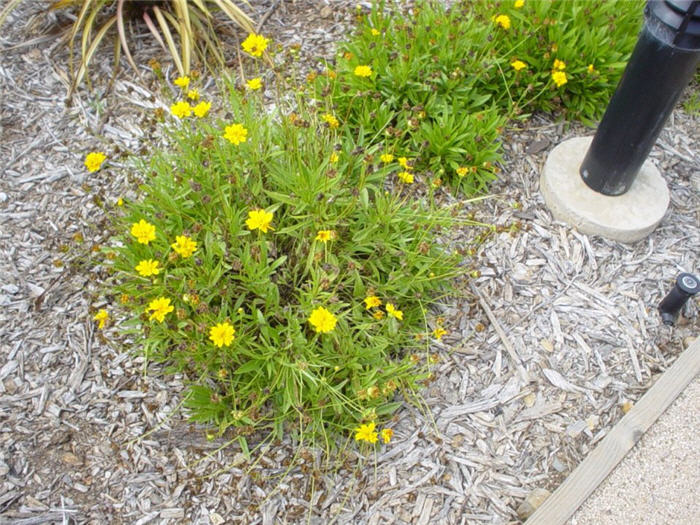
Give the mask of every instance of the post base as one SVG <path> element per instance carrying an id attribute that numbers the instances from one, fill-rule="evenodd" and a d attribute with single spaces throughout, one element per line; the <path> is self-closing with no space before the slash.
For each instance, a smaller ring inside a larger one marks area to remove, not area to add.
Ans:
<path id="1" fill-rule="evenodd" d="M 630 188 L 625 194 L 617 196 L 606 196 L 591 189 L 583 181 L 579 173 L 579 169 L 594 137 L 576 137 L 563 142 L 553 149 L 546 160 L 540 179 L 540 190 L 549 209 L 557 220 L 567 223 L 586 234 L 594 234 L 625 243 L 635 242 L 649 235 L 661 221 L 669 205 L 670 195 L 666 183 L 657 168 L 647 158 Z"/>

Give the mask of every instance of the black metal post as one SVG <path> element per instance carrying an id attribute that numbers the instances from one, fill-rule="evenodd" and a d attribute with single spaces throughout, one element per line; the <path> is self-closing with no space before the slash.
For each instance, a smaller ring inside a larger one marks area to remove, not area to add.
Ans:
<path id="1" fill-rule="evenodd" d="M 580 173 L 585 183 L 595 191 L 608 195 L 621 195 L 629 189 L 655 142 L 680 95 L 691 79 L 700 60 L 700 0 L 648 0 L 645 10 L 645 22 L 634 50 L 619 84 L 608 106 L 580 169 Z"/>
<path id="2" fill-rule="evenodd" d="M 658 308 L 663 322 L 667 325 L 673 325 L 680 311 L 690 297 L 700 292 L 700 280 L 692 274 L 686 273 L 681 273 L 677 278 L 674 288 L 669 292 L 659 304 Z"/>

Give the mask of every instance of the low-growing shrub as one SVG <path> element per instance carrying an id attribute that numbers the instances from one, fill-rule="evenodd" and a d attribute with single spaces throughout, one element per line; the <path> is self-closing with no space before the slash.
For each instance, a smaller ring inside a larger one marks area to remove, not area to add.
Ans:
<path id="1" fill-rule="evenodd" d="M 578 0 L 561 1 L 537 0 L 493 2 L 469 0 L 447 6 L 441 1 L 418 1 L 409 13 L 399 12 L 380 1 L 370 13 L 358 12 L 358 25 L 352 38 L 341 44 L 337 58 L 320 74 L 310 76 L 312 95 L 334 111 L 353 128 L 372 131 L 376 141 L 387 141 L 393 150 L 414 160 L 414 167 L 448 180 L 468 193 L 485 190 L 497 171 L 495 164 L 500 158 L 499 136 L 508 118 L 522 118 L 537 110 L 557 110 L 567 117 L 589 121 L 602 114 L 634 45 L 641 20 L 642 2 L 621 2 Z"/>
<path id="2" fill-rule="evenodd" d="M 400 167 L 377 142 L 351 136 L 346 127 L 340 127 L 332 114 L 298 104 L 290 109 L 280 101 L 271 113 L 263 105 L 258 82 L 250 80 L 243 91 L 228 83 L 227 118 L 218 121 L 183 100 L 172 105 L 171 150 L 157 152 L 140 166 L 142 199 L 122 205 L 114 226 L 117 232 L 110 256 L 115 274 L 115 299 L 132 319 L 123 323 L 141 336 L 147 360 L 167 363 L 168 372 L 184 373 L 189 383 L 188 406 L 194 419 L 217 424 L 221 432 L 232 426 L 243 434 L 265 428 L 278 436 L 288 430 L 302 437 L 357 431 L 355 438 L 372 442 L 378 435 L 373 426 L 387 420 L 398 405 L 395 394 L 410 391 L 428 375 L 428 341 L 445 333 L 426 310 L 448 280 L 457 273 L 458 256 L 438 245 L 437 235 L 455 223 L 451 209 L 433 209 L 414 195 L 416 185 L 399 180 Z"/>

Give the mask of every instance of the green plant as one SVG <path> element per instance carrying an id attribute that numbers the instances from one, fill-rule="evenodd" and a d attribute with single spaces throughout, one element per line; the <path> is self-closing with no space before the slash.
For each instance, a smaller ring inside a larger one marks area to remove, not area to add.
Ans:
<path id="1" fill-rule="evenodd" d="M 480 90 L 490 94 L 497 103 L 512 115 L 528 114 L 537 111 L 556 111 L 569 119 L 577 119 L 589 123 L 601 117 L 617 84 L 635 44 L 643 19 L 644 2 L 640 0 L 571 0 L 563 2 L 554 2 L 546 0 L 528 0 L 518 9 L 515 2 L 485 2 L 463 3 L 462 10 L 463 15 L 472 17 L 490 28 L 489 64 L 479 75 Z M 510 26 L 506 29 L 497 22 L 499 16 L 507 17 Z M 514 67 L 515 61 L 520 61 L 525 67 Z"/>
<path id="2" fill-rule="evenodd" d="M 235 0 L 154 0 L 145 1 L 131 0 L 57 0 L 50 4 L 49 10 L 70 9 L 75 13 L 75 20 L 67 37 L 71 54 L 70 68 L 73 79 L 71 92 L 81 83 L 99 46 L 112 27 L 116 25 L 115 46 L 115 68 L 122 49 L 130 65 L 139 72 L 130 53 L 125 25 L 129 19 L 142 19 L 163 50 L 170 53 L 181 75 L 189 75 L 193 57 L 198 56 L 203 65 L 211 58 L 221 67 L 225 64 L 214 26 L 213 13 L 217 10 L 223 12 L 227 17 L 249 33 L 254 33 L 253 22 L 241 9 Z M 0 28 L 8 16 L 17 6 L 20 0 L 11 0 L 0 13 Z M 76 69 L 73 57 L 74 41 L 80 33 L 80 61 Z"/>
<path id="3" fill-rule="evenodd" d="M 221 432 L 232 426 L 242 435 L 257 429 L 268 429 L 279 436 L 286 430 L 303 437 L 358 431 L 359 440 L 377 436 L 366 426 L 358 430 L 357 424 L 385 421 L 396 408 L 395 392 L 409 393 L 428 377 L 428 340 L 441 337 L 445 330 L 432 332 L 427 325 L 438 326 L 427 310 L 447 281 L 458 273 L 458 255 L 446 252 L 437 235 L 456 224 L 456 209 L 435 210 L 415 197 L 414 185 L 399 183 L 394 165 L 379 161 L 384 149 L 367 135 L 356 136 L 332 118 L 304 105 L 301 96 L 293 109 L 281 102 L 272 114 L 263 106 L 261 93 L 250 88 L 243 92 L 228 82 L 227 120 L 181 116 L 170 129 L 173 148 L 138 164 L 143 177 L 141 200 L 124 204 L 115 220 L 116 236 L 108 254 L 115 281 L 113 293 L 131 319 L 123 324 L 141 335 L 147 360 L 167 362 L 170 372 L 184 373 L 191 387 L 186 402 L 194 419 L 215 423 Z"/>
<path id="4" fill-rule="evenodd" d="M 634 44 L 641 17 L 641 2 L 626 2 L 624 10 L 615 2 L 529 0 L 500 2 L 461 1 L 447 8 L 444 2 L 418 1 L 409 13 L 398 11 L 379 1 L 369 13 L 358 10 L 358 24 L 354 35 L 340 46 L 337 59 L 321 74 L 313 76 L 309 89 L 318 101 L 339 114 L 339 118 L 355 129 L 372 130 L 377 141 L 386 141 L 392 150 L 414 159 L 414 168 L 440 179 L 444 178 L 469 193 L 484 190 L 497 171 L 496 163 L 501 158 L 499 136 L 509 118 L 525 118 L 535 110 L 559 110 L 564 116 L 589 121 L 602 113 Z"/>
<path id="5" fill-rule="evenodd" d="M 683 103 L 683 108 L 688 114 L 696 116 L 696 115 L 700 114 L 700 93 L 697 91 L 692 91 L 687 97 Z"/>
<path id="6" fill-rule="evenodd" d="M 682 104 L 684 110 L 690 115 L 697 116 L 700 112 L 700 72 L 696 72 L 694 79 L 690 81 L 690 85 L 686 89 L 686 94 L 685 99 Z"/>

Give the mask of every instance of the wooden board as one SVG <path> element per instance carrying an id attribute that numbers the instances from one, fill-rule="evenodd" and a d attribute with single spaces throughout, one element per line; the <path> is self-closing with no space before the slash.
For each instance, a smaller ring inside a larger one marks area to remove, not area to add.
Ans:
<path id="1" fill-rule="evenodd" d="M 693 379 L 700 371 L 700 337 L 698 337 L 661 376 L 651 388 L 613 428 L 599 444 L 567 478 L 562 484 L 532 515 L 527 521 L 526 525 L 551 525 L 564 524 L 585 500 L 634 446 L 649 427 L 665 410 Z"/>

